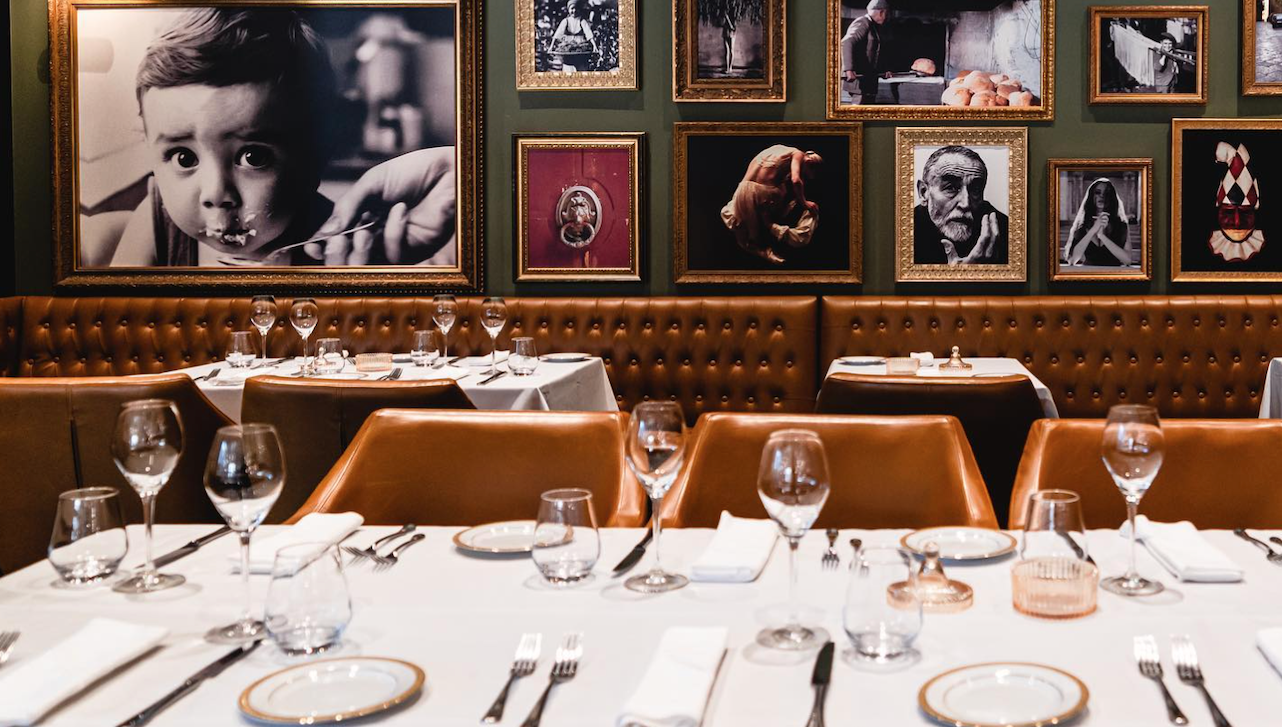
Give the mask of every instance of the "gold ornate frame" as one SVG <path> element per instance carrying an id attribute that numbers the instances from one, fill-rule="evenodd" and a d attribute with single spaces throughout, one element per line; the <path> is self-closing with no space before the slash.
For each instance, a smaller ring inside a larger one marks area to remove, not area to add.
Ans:
<path id="1" fill-rule="evenodd" d="M 1243 18 L 1242 34 L 1243 40 L 1242 65 L 1242 94 L 1248 96 L 1282 95 L 1282 82 L 1260 82 L 1256 80 L 1256 19 L 1254 15 L 1255 0 L 1243 0 L 1242 14 Z"/>
<path id="2" fill-rule="evenodd" d="M 484 288 L 482 145 L 482 64 L 481 51 L 482 3 L 477 0 L 205 0 L 199 3 L 186 0 L 49 0 L 53 157 L 55 286 L 62 290 L 82 291 L 107 288 L 198 290 L 224 292 L 322 289 L 338 292 L 378 291 L 382 293 L 430 291 L 475 292 Z M 88 268 L 79 267 L 79 218 L 77 70 L 77 13 L 80 9 L 197 6 L 343 8 L 423 8 L 450 7 L 455 9 L 456 263 L 452 266 L 323 266 L 222 270 L 208 267 Z"/>
<path id="3" fill-rule="evenodd" d="M 841 82 L 840 78 L 841 0 L 827 0 L 827 42 L 826 91 L 828 119 L 884 120 L 956 120 L 1049 121 L 1054 119 L 1055 51 L 1055 0 L 1041 0 L 1041 88 L 1043 93 L 1040 106 L 1020 107 L 986 107 L 982 108 L 910 105 L 842 105 L 840 101 Z M 947 6 L 947 0 L 940 0 L 941 6 Z"/>
<path id="4" fill-rule="evenodd" d="M 786 24 L 787 0 L 761 0 L 766 14 L 763 24 L 764 74 L 762 79 L 697 79 L 698 63 L 697 37 L 698 33 L 697 0 L 673 0 L 673 102 L 786 102 Z"/>
<path id="5" fill-rule="evenodd" d="M 1047 228 L 1049 279 L 1053 281 L 1095 281 L 1152 280 L 1152 224 L 1153 196 L 1152 181 L 1153 159 L 1147 158 L 1068 159 L 1053 158 L 1048 160 L 1048 191 Z M 1074 170 L 1087 171 L 1092 170 L 1125 172 L 1136 171 L 1140 176 L 1139 202 L 1141 217 L 1141 239 L 1142 253 L 1139 271 L 1121 268 L 1115 273 L 1104 271 L 1093 271 L 1082 273 L 1066 272 L 1060 267 L 1059 242 L 1059 216 L 1060 172 Z"/>
<path id="6" fill-rule="evenodd" d="M 896 282 L 920 281 L 939 282 L 973 281 L 978 282 L 1023 282 L 1027 280 L 1026 248 L 1027 127 L 971 128 L 921 127 L 913 128 L 896 128 Z M 918 145 L 1004 146 L 1009 148 L 1008 262 L 1004 265 L 992 264 L 949 265 L 943 264 L 919 264 L 914 261 L 914 222 L 916 202 L 914 157 L 915 149 Z"/>
<path id="7" fill-rule="evenodd" d="M 618 0 L 619 16 L 619 69 L 607 72 L 582 72 L 571 74 L 549 71 L 540 72 L 536 70 L 534 38 L 535 34 L 535 13 L 534 0 L 515 0 L 516 33 L 515 40 L 517 89 L 523 91 L 556 90 L 638 90 L 637 43 L 637 16 L 635 0 Z"/>
<path id="8" fill-rule="evenodd" d="M 1160 6 L 1093 6 L 1088 8 L 1090 32 L 1088 93 L 1090 104 L 1147 104 L 1206 105 L 1208 97 L 1207 83 L 1209 59 L 1207 51 L 1209 47 L 1209 6 L 1164 5 Z M 1119 17 L 1160 18 L 1183 17 L 1197 17 L 1198 23 L 1197 92 L 1192 94 L 1127 93 L 1103 93 L 1100 89 L 1101 40 L 1100 25 L 1102 19 Z"/>
<path id="9" fill-rule="evenodd" d="M 1271 272 L 1184 271 L 1182 264 L 1182 213 L 1181 200 L 1183 188 L 1183 131 L 1196 129 L 1215 130 L 1249 130 L 1282 132 L 1282 119 L 1272 118 L 1241 119 L 1236 118 L 1172 118 L 1171 139 L 1171 201 L 1171 280 L 1177 282 L 1248 282 L 1253 283 L 1282 282 L 1282 270 Z"/>
<path id="10" fill-rule="evenodd" d="M 857 123 L 794 122 L 688 122 L 675 124 L 673 134 L 673 240 L 674 276 L 677 283 L 862 283 L 862 204 L 863 192 L 862 169 L 862 125 Z M 784 271 L 776 272 L 729 270 L 707 271 L 690 271 L 689 266 L 687 225 L 689 212 L 687 201 L 688 179 L 688 146 L 691 138 L 703 136 L 767 136 L 771 135 L 845 136 L 849 139 L 848 177 L 850 184 L 848 219 L 850 233 L 849 246 L 849 267 L 843 270 Z"/>
<path id="11" fill-rule="evenodd" d="M 515 135 L 513 160 L 516 213 L 517 282 L 536 281 L 640 281 L 640 253 L 643 236 L 640 210 L 643 209 L 644 179 L 643 167 L 645 134 L 641 132 L 619 132 L 615 133 Z M 580 149 L 584 148 L 625 149 L 629 152 L 631 172 L 629 185 L 630 197 L 628 208 L 631 236 L 629 243 L 629 266 L 621 268 L 537 268 L 530 264 L 528 228 L 529 212 L 529 153 L 534 150 L 549 149 Z"/>

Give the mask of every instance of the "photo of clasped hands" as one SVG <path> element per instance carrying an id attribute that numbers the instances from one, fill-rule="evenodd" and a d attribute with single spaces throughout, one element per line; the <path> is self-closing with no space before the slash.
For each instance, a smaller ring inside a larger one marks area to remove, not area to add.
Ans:
<path id="1" fill-rule="evenodd" d="M 958 254 L 955 243 L 945 237 L 939 241 L 945 250 L 948 265 L 987 263 L 993 262 L 996 256 L 998 243 L 1001 238 L 1000 229 L 996 211 L 980 217 L 980 236 L 968 255 L 962 256 Z"/>
<path id="2" fill-rule="evenodd" d="M 1080 265 L 1085 264 L 1085 257 L 1089 246 L 1093 245 L 1107 247 L 1108 240 L 1105 234 L 1111 221 L 1111 215 L 1107 212 L 1102 212 L 1095 217 L 1092 225 L 1082 238 L 1071 250 L 1066 261 L 1068 265 Z"/>

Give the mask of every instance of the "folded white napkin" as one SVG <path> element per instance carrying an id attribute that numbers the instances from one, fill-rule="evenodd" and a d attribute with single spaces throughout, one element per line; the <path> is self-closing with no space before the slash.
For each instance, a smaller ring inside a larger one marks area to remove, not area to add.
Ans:
<path id="1" fill-rule="evenodd" d="M 35 723 L 45 714 L 89 685 L 156 646 L 168 633 L 167 628 L 119 621 L 105 618 L 94 618 L 74 633 L 39 655 L 24 659 L 0 673 L 0 727 L 23 726 Z"/>
<path id="2" fill-rule="evenodd" d="M 934 362 L 935 358 L 931 352 L 911 352 L 910 357 L 918 360 L 922 366 L 926 366 L 930 365 Z"/>
<path id="3" fill-rule="evenodd" d="M 691 577 L 696 581 L 729 582 L 748 582 L 757 579 L 768 560 L 778 537 L 778 528 L 771 520 L 737 518 L 723 511 L 715 534 L 707 547 L 691 566 Z"/>
<path id="4" fill-rule="evenodd" d="M 666 630 L 639 686 L 625 704 L 617 722 L 617 727 L 696 727 L 700 724 L 726 649 L 727 629 L 723 627 L 673 627 Z"/>
<path id="5" fill-rule="evenodd" d="M 1199 582 L 1235 582 L 1243 580 L 1243 571 L 1232 560 L 1205 540 L 1193 524 L 1187 521 L 1166 524 L 1153 522 L 1141 514 L 1136 519 L 1136 538 L 1144 543 L 1153 557 L 1182 581 Z M 1119 530 L 1121 537 L 1129 537 L 1129 524 L 1125 522 Z"/>
<path id="6" fill-rule="evenodd" d="M 1282 674 L 1282 627 L 1273 627 L 1257 631 L 1257 646 L 1275 670 Z"/>
<path id="7" fill-rule="evenodd" d="M 311 513 L 300 519 L 297 523 L 270 537 L 251 542 L 250 551 L 250 573 L 270 573 L 278 550 L 291 545 L 314 542 L 336 543 L 344 539 L 363 524 L 363 517 L 354 511 L 344 513 Z M 239 572 L 239 550 L 229 558 L 236 564 L 236 572 Z"/>
<path id="8" fill-rule="evenodd" d="M 491 354 L 487 353 L 474 356 L 470 356 L 460 360 L 456 365 L 460 364 L 468 366 L 488 366 L 491 362 Z M 500 350 L 494 357 L 494 361 L 497 363 L 506 361 L 510 351 Z"/>

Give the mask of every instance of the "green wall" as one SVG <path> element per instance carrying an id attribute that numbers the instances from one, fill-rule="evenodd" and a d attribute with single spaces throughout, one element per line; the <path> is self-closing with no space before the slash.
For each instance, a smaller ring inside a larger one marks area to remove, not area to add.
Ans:
<path id="1" fill-rule="evenodd" d="M 497 0 L 485 4 L 485 262 L 487 291 L 511 295 L 625 295 L 797 293 L 940 294 L 1259 292 L 1270 286 L 1170 284 L 1169 247 L 1170 210 L 1169 119 L 1182 116 L 1235 117 L 1282 115 L 1282 98 L 1245 98 L 1240 95 L 1241 0 L 1205 0 L 1210 7 L 1209 104 L 1205 107 L 1091 107 L 1086 104 L 1087 0 L 1057 0 L 1056 120 L 1030 125 L 1028 199 L 1029 281 L 1023 284 L 895 284 L 893 264 L 894 230 L 893 150 L 895 121 L 865 124 L 864 286 L 677 286 L 673 283 L 671 245 L 671 128 L 675 121 L 804 121 L 824 119 L 825 0 L 791 0 L 788 10 L 788 102 L 784 104 L 674 104 L 671 100 L 671 5 L 661 0 L 638 0 L 640 92 L 516 92 L 514 79 L 513 2 Z M 516 133 L 547 131 L 646 131 L 649 157 L 644 161 L 648 210 L 644 217 L 643 282 L 631 284 L 515 284 L 514 277 L 511 136 Z M 1046 240 L 1046 159 L 1050 157 L 1109 157 L 1152 157 L 1154 161 L 1154 280 L 1150 283 L 1048 284 Z M 52 291 L 52 270 L 47 9 L 39 0 L 11 1 L 15 235 L 14 272 L 18 294 L 40 294 Z"/>

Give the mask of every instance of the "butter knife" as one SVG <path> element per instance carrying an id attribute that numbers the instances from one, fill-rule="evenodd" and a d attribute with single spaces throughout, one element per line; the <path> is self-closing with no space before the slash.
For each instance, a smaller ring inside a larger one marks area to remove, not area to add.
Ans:
<path id="1" fill-rule="evenodd" d="M 215 677 L 227 668 L 256 649 L 262 640 L 256 640 L 224 655 L 184 681 L 181 685 L 142 711 L 122 723 L 117 727 L 137 727 L 147 724 L 159 713 L 197 688 L 203 681 Z"/>
<path id="2" fill-rule="evenodd" d="M 828 641 L 822 647 L 816 660 L 811 682 L 815 690 L 815 701 L 806 727 L 824 727 L 824 711 L 826 692 L 830 682 L 832 669 L 835 646 L 832 641 Z"/>
<path id="3" fill-rule="evenodd" d="M 226 525 L 208 534 L 193 540 L 175 550 L 160 556 L 154 559 L 154 567 L 161 568 L 195 552 L 205 545 L 231 532 L 231 528 Z"/>

